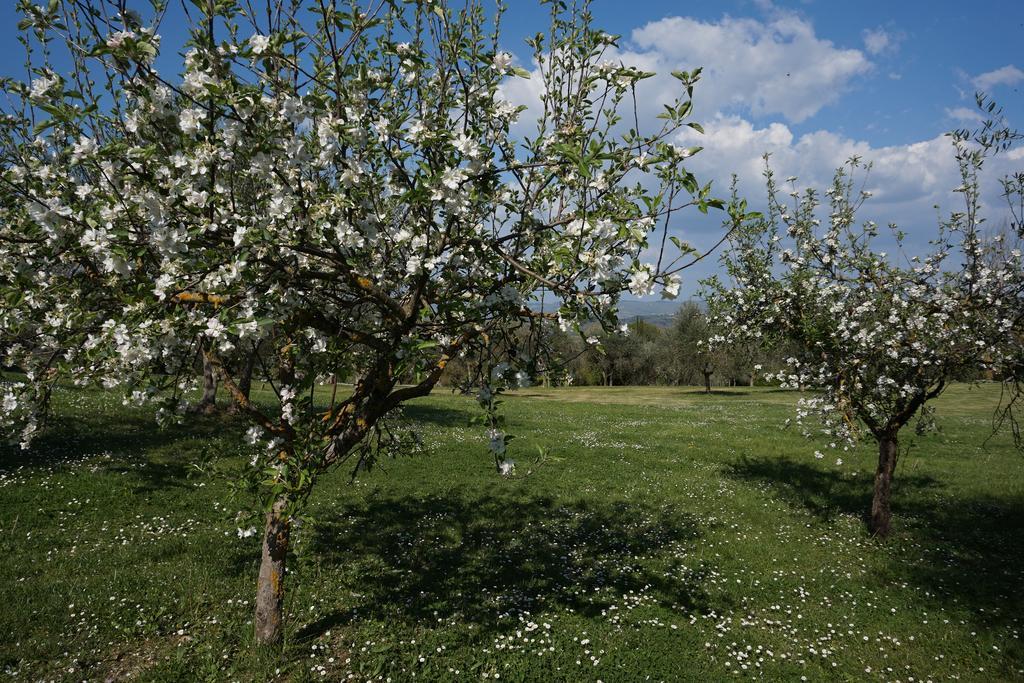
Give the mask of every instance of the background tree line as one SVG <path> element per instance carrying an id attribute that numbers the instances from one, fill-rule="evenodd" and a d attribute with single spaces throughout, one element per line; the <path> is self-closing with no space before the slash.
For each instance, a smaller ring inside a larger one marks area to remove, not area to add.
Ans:
<path id="1" fill-rule="evenodd" d="M 547 351 L 532 358 L 531 383 L 547 386 L 579 385 L 586 386 L 700 386 L 710 392 L 715 387 L 749 386 L 778 383 L 766 379 L 767 375 L 777 373 L 786 367 L 786 359 L 799 355 L 800 349 L 796 341 L 777 338 L 759 343 L 754 341 L 707 344 L 719 335 L 702 300 L 690 300 L 682 303 L 667 325 L 659 325 L 637 316 L 618 332 L 606 333 L 596 324 L 583 327 L 583 334 L 561 331 L 554 325 L 546 325 Z M 473 391 L 478 385 L 481 368 L 521 356 L 533 356 L 528 335 L 522 331 L 513 331 L 492 342 L 483 359 L 480 354 L 458 358 L 449 366 L 440 383 L 455 390 Z M 990 372 L 968 370 L 958 374 L 958 380 L 998 379 Z"/>
<path id="2" fill-rule="evenodd" d="M 699 385 L 709 391 L 716 386 L 749 386 L 758 383 L 765 373 L 779 369 L 792 350 L 783 343 L 771 346 L 748 344 L 709 348 L 706 340 L 715 335 L 703 303 L 691 300 L 682 304 L 667 326 L 655 324 L 637 316 L 616 333 L 604 333 L 597 324 L 584 326 L 582 335 L 572 332 L 562 332 L 553 324 L 546 329 L 550 351 L 535 359 L 531 381 L 548 386 L 557 386 L 569 384 L 591 386 L 656 385 Z M 453 388 L 472 388 L 480 359 L 464 357 L 450 365 L 442 382 Z M 526 337 L 512 334 L 494 344 L 490 352 L 495 361 L 522 353 Z"/>

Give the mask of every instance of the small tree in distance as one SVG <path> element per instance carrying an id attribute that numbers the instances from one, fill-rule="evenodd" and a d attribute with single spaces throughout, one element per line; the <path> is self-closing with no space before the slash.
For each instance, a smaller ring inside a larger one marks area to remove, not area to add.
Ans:
<path id="1" fill-rule="evenodd" d="M 819 392 L 799 400 L 797 423 L 816 413 L 832 440 L 829 446 L 847 448 L 865 432 L 877 443 L 878 457 L 869 521 L 870 532 L 884 538 L 891 531 L 891 488 L 899 454 L 901 432 L 915 417 L 921 430 L 930 425 L 930 401 L 940 395 L 954 378 L 977 375 L 980 369 L 1002 367 L 1013 350 L 1008 293 L 1019 287 L 1022 265 L 1020 251 L 1006 252 L 1006 258 L 994 266 L 987 256 L 992 248 L 982 240 L 978 175 L 985 158 L 984 152 L 959 135 L 952 139 L 963 183 L 955 190 L 963 196 L 965 207 L 940 225 L 927 255 L 909 256 L 904 253 L 904 234 L 890 225 L 896 249 L 884 252 L 877 247 L 878 227 L 872 222 L 857 223 L 856 212 L 871 194 L 860 189 L 855 174 L 864 167 L 856 158 L 839 170 L 825 195 L 829 214 L 819 219 L 820 195 L 812 189 L 792 193 L 792 205 L 783 201 L 770 167 L 766 172 L 769 210 L 764 218 L 750 222 L 735 234 L 726 259 L 731 285 L 711 280 L 712 308 L 723 331 L 720 343 L 781 337 L 794 342 L 794 352 L 776 378 L 786 387 L 808 387 Z"/>
<path id="2" fill-rule="evenodd" d="M 675 315 L 669 332 L 670 338 L 669 347 L 671 356 L 669 360 L 674 364 L 676 372 L 682 383 L 702 383 L 706 393 L 711 393 L 711 377 L 718 369 L 724 353 L 722 349 L 709 347 L 706 342 L 709 335 L 708 319 L 705 313 L 696 302 L 690 301 L 683 304 Z"/>
<path id="3" fill-rule="evenodd" d="M 403 445 L 385 423 L 402 402 L 429 394 L 452 358 L 484 346 L 496 330 L 527 324 L 540 315 L 527 304 L 544 289 L 560 301 L 552 318 L 569 331 L 591 318 L 611 327 L 620 291 L 646 296 L 658 285 L 674 296 L 688 253 L 640 262 L 650 234 L 667 232 L 680 209 L 722 207 L 685 167 L 685 159 L 700 150 L 670 144 L 687 119 L 698 73 L 677 72 L 681 98 L 665 107 L 658 129 L 646 133 L 618 112 L 634 112 L 635 84 L 651 75 L 604 58 L 617 39 L 590 26 L 588 13 L 552 1 L 551 34 L 531 39 L 541 100 L 533 133 L 512 134 L 522 108 L 502 98 L 504 81 L 526 75 L 501 48 L 497 22 L 475 1 L 455 10 L 438 1 L 335 4 L 268 1 L 267 14 L 247 15 L 249 3 L 226 0 L 195 1 L 181 80 L 156 73 L 158 9 L 148 20 L 114 2 L 90 3 L 55 0 L 44 8 L 23 2 L 25 43 L 46 47 L 29 51 L 30 84 L 9 80 L 0 136 L 0 298 L 0 341 L 4 364 L 24 369 L 29 381 L 4 387 L 0 423 L 28 443 L 42 421 L 50 391 L 59 380 L 123 389 L 127 400 L 158 405 L 162 419 L 171 421 L 183 411 L 182 393 L 194 385 L 196 347 L 251 423 L 251 479 L 263 502 L 262 549 L 254 622 L 258 643 L 282 639 L 285 566 L 293 523 L 323 473 L 346 462 L 354 471 L 371 466 L 377 453 Z M 242 350 L 259 355 L 276 400 L 270 406 L 249 400 L 245 384 L 253 369 L 233 360 Z M 352 392 L 316 401 L 319 377 L 355 376 Z M 487 438 L 500 471 L 508 437 L 494 427 Z M 481 387 L 481 402 L 489 405 L 492 386 Z M 506 379 L 485 371 L 485 382 Z"/>

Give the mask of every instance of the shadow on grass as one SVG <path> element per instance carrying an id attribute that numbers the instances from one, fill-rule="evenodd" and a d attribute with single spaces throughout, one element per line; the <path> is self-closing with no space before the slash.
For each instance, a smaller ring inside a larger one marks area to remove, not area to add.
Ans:
<path id="1" fill-rule="evenodd" d="M 944 493 L 944 485 L 928 475 L 904 474 L 897 470 L 893 487 L 893 533 L 888 542 L 893 551 L 877 578 L 881 586 L 902 583 L 918 586 L 940 603 L 967 606 L 980 624 L 1014 624 L 1024 609 L 1024 598 L 1019 590 L 1024 581 L 1024 496 L 955 498 Z M 732 465 L 727 475 L 740 480 L 770 484 L 772 493 L 796 506 L 804 508 L 825 522 L 839 514 L 852 514 L 866 521 L 872 498 L 872 478 L 852 478 L 808 464 L 782 459 L 745 459 Z"/>
<path id="2" fill-rule="evenodd" d="M 713 389 L 709 392 L 703 389 L 690 389 L 679 392 L 683 395 L 690 396 L 710 396 L 727 397 L 746 396 L 750 394 L 750 392 L 745 390 L 725 389 Z"/>
<path id="3" fill-rule="evenodd" d="M 866 523 L 872 495 L 872 482 L 870 478 L 858 479 L 845 478 L 839 471 L 821 469 L 810 464 L 797 462 L 782 458 L 742 458 L 739 462 L 729 465 L 726 471 L 728 476 L 735 479 L 770 484 L 778 496 L 799 507 L 804 508 L 822 520 L 828 521 L 838 514 L 859 516 Z M 940 483 L 932 477 L 918 474 L 903 476 L 897 471 L 893 485 L 894 513 L 899 517 L 902 498 L 916 499 L 916 494 L 926 490 L 940 488 Z"/>
<path id="4" fill-rule="evenodd" d="M 474 413 L 467 410 L 458 409 L 414 402 L 403 404 L 402 412 L 405 419 L 415 422 L 434 424 L 444 426 L 467 426 L 473 417 L 481 411 Z"/>
<path id="5" fill-rule="evenodd" d="M 702 572 L 673 572 L 654 555 L 696 548 L 702 535 L 697 521 L 685 513 L 631 503 L 558 503 L 543 497 L 518 498 L 497 496 L 467 497 L 456 492 L 422 499 L 381 499 L 319 519 L 309 549 L 319 563 L 355 572 L 361 597 L 351 608 L 340 609 L 302 628 L 296 635 L 298 642 L 314 638 L 335 626 L 347 623 L 357 609 L 359 618 L 411 620 L 428 624 L 450 619 L 472 628 L 480 639 L 516 622 L 524 611 L 535 614 L 547 609 L 569 609 L 586 617 L 596 617 L 630 591 L 645 594 L 660 604 L 681 606 L 690 611 L 703 611 L 706 606 Z"/>
<path id="6" fill-rule="evenodd" d="M 45 469 L 74 466 L 84 458 L 95 459 L 96 466 L 105 471 L 136 476 L 139 481 L 137 493 L 184 486 L 192 465 L 205 453 L 207 458 L 235 450 L 223 448 L 222 438 L 241 427 L 240 419 L 224 412 L 209 416 L 191 415 L 185 424 L 160 429 L 151 414 L 119 415 L 116 422 L 106 415 L 65 415 L 48 424 L 27 450 L 22 450 L 16 445 L 0 445 L 0 472 L 11 471 L 22 467 Z"/>

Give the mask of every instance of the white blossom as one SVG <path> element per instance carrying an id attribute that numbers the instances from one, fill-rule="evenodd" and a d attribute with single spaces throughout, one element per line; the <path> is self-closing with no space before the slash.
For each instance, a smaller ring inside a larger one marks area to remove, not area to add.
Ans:
<path id="1" fill-rule="evenodd" d="M 497 52 L 492 61 L 492 68 L 501 73 L 506 73 L 511 65 L 513 60 L 511 54 L 506 52 Z"/>
<path id="2" fill-rule="evenodd" d="M 633 271 L 629 279 L 629 291 L 636 296 L 647 296 L 653 292 L 654 280 L 651 270 L 648 266 L 641 266 Z"/>
<path id="3" fill-rule="evenodd" d="M 266 52 L 270 45 L 270 38 L 267 36 L 259 34 L 254 34 L 249 39 L 248 43 L 253 53 L 260 56 Z"/>
<path id="4" fill-rule="evenodd" d="M 201 131 L 206 117 L 206 112 L 199 108 L 187 108 L 182 110 L 179 116 L 179 126 L 182 132 L 188 135 L 194 135 Z"/>

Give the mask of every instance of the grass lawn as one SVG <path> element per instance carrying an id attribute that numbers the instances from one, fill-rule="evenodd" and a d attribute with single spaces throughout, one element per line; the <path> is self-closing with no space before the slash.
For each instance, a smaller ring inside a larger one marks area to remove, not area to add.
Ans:
<path id="1" fill-rule="evenodd" d="M 521 390 L 504 405 L 520 475 L 542 445 L 549 457 L 531 476 L 504 480 L 494 474 L 482 429 L 467 422 L 479 412 L 472 400 L 442 392 L 409 405 L 405 416 L 424 434 L 423 452 L 391 461 L 351 482 L 346 471 L 322 480 L 312 500 L 311 520 L 298 530 L 289 569 L 288 638 L 283 653 L 254 648 L 250 623 L 260 539 L 238 537 L 236 516 L 250 501 L 230 494 L 232 477 L 249 458 L 240 444 L 244 425 L 228 417 L 199 418 L 187 427 L 158 432 L 146 410 L 130 409 L 99 393 L 67 392 L 59 395 L 56 424 L 27 452 L 0 450 L 0 669 L 9 680 L 378 680 L 709 681 L 748 677 L 771 680 L 992 681 L 1024 679 L 1024 552 L 1024 458 L 1003 434 L 987 441 L 998 388 L 954 386 L 937 403 L 941 432 L 918 439 L 896 469 L 894 536 L 882 544 L 864 532 L 875 454 L 870 447 L 815 460 L 818 444 L 780 426 L 792 414 L 793 392 L 741 388 L 706 396 L 692 388 L 585 388 Z"/>

